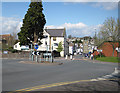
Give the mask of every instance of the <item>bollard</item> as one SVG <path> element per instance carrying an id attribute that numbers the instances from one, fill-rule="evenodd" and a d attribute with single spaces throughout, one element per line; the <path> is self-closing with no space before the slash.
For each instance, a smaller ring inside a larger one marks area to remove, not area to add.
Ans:
<path id="1" fill-rule="evenodd" d="M 70 59 L 72 60 L 72 55 L 70 55 Z"/>
<path id="2" fill-rule="evenodd" d="M 34 61 L 34 56 L 32 54 L 31 59 L 32 57 L 32 61 Z"/>
<path id="3" fill-rule="evenodd" d="M 31 53 L 29 53 L 29 61 L 31 61 Z"/>
<path id="4" fill-rule="evenodd" d="M 65 59 L 68 59 L 68 55 L 67 54 Z"/>
<path id="5" fill-rule="evenodd" d="M 51 56 L 51 63 L 52 61 L 52 54 Z"/>
<path id="6" fill-rule="evenodd" d="M 44 63 L 46 59 L 44 54 L 44 61 L 43 61 Z"/>
<path id="7" fill-rule="evenodd" d="M 38 60 L 38 56 L 36 54 L 36 63 Z"/>
<path id="8" fill-rule="evenodd" d="M 46 58 L 46 61 L 48 61 L 48 55 Z"/>
<path id="9" fill-rule="evenodd" d="M 118 69 L 115 67 L 114 73 L 118 73 Z"/>

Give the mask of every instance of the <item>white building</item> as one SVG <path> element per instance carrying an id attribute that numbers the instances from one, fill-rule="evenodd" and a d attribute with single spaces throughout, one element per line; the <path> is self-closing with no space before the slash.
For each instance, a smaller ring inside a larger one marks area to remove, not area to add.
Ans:
<path id="1" fill-rule="evenodd" d="M 39 46 L 38 51 L 47 51 L 45 50 L 50 51 L 56 50 L 57 52 L 58 45 L 61 41 L 62 43 L 63 50 L 60 52 L 60 54 L 63 58 L 66 54 L 67 56 L 69 51 L 68 47 L 68 43 L 66 37 L 66 30 L 64 29 L 45 29 L 43 33 L 44 36 L 46 36 L 46 38 L 44 38 L 40 41 L 43 43 Z"/>
<path id="2" fill-rule="evenodd" d="M 26 46 L 24 45 L 20 46 L 20 42 L 16 43 L 13 47 L 14 49 L 19 50 L 29 50 L 29 46 L 27 44 Z"/>
<path id="3" fill-rule="evenodd" d="M 69 55 L 72 54 L 73 54 L 74 45 L 75 44 L 71 43 L 69 45 Z"/>

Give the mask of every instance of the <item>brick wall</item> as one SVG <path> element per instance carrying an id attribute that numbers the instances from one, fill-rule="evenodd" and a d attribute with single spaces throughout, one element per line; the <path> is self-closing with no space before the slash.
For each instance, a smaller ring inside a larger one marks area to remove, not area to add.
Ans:
<path id="1" fill-rule="evenodd" d="M 119 43 L 118 45 L 118 42 L 105 42 L 97 49 L 102 49 L 103 51 L 102 52 L 104 55 L 108 57 L 113 56 L 113 47 L 112 47 L 114 44 L 114 55 L 116 58 L 117 54 L 117 50 L 116 52 L 115 48 L 118 47 Z"/>

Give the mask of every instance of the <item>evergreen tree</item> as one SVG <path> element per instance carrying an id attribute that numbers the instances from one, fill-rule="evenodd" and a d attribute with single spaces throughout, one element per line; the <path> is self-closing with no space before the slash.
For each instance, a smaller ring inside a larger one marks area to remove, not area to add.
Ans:
<path id="1" fill-rule="evenodd" d="M 60 52 L 63 50 L 62 43 L 63 42 L 59 42 L 58 46 L 57 51 Z"/>
<path id="2" fill-rule="evenodd" d="M 39 42 L 40 45 L 40 41 L 38 41 L 38 37 L 40 39 L 44 38 L 43 37 L 43 30 L 44 26 L 46 23 L 45 17 L 43 13 L 42 14 L 43 7 L 42 9 L 43 5 L 42 7 L 42 1 L 40 0 L 40 2 L 31 2 L 29 6 L 30 7 L 27 12 L 23 20 L 23 24 L 21 28 L 21 30 L 18 34 L 18 37 L 20 41 L 20 45 L 26 45 L 30 44 L 30 41 L 34 42 L 32 43 L 37 43 Z"/>

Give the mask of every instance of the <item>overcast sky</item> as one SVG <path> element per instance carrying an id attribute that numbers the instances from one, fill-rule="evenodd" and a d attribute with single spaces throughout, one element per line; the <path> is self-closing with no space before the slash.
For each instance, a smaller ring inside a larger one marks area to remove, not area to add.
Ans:
<path id="1" fill-rule="evenodd" d="M 43 12 L 45 16 L 46 20 L 47 23 L 46 23 L 45 27 L 50 28 L 66 28 L 67 35 L 78 36 L 76 37 L 90 36 L 94 36 L 95 30 L 96 28 L 96 31 L 99 31 L 99 29 L 102 25 L 103 23 L 106 19 L 111 17 L 118 18 L 118 3 L 116 2 L 86 2 L 78 2 L 82 0 L 75 0 L 73 1 L 78 1 L 76 2 L 69 2 L 73 0 L 63 0 L 61 1 L 63 2 L 52 2 L 53 0 L 50 2 L 43 2 L 43 6 L 44 10 Z M 19 32 L 22 25 L 22 20 L 27 11 L 29 7 L 30 2 L 14 2 L 14 0 L 11 0 L 9 3 L 8 0 L 4 0 L 6 1 L 2 2 L 2 16 L 0 16 L 0 22 L 2 19 L 2 23 L 0 23 L 1 26 L 2 24 L 2 34 L 8 34 L 14 32 Z M 96 0 L 92 0 L 94 1 Z"/>

